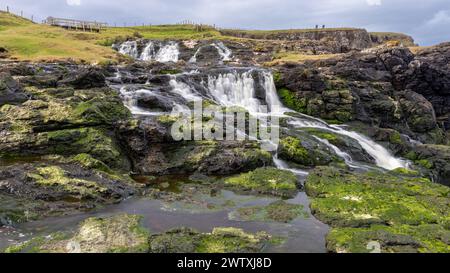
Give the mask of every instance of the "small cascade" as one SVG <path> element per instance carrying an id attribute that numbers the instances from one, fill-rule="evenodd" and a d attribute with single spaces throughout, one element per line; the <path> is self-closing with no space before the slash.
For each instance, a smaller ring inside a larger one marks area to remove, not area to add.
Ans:
<path id="1" fill-rule="evenodd" d="M 369 138 L 356 132 L 346 130 L 341 126 L 329 125 L 325 121 L 296 112 L 296 117 L 284 115 L 285 112 L 293 112 L 283 106 L 278 97 L 272 74 L 268 70 L 248 69 L 246 70 L 231 70 L 226 72 L 210 74 L 205 81 L 200 82 L 189 73 L 185 73 L 178 75 L 171 75 L 169 83 L 172 93 L 182 97 L 187 102 L 200 101 L 204 96 L 212 99 L 219 105 L 230 107 L 235 106 L 244 108 L 251 114 L 257 117 L 269 114 L 286 118 L 289 125 L 295 129 L 310 128 L 315 128 L 348 137 L 358 142 L 361 147 L 375 160 L 377 166 L 387 170 L 391 170 L 408 167 L 408 162 L 395 157 L 386 149 Z M 323 139 L 316 138 L 316 140 L 326 146 L 345 161 L 348 166 L 360 169 L 370 169 L 371 167 L 355 162 L 349 154 L 342 151 L 334 145 Z M 135 114 L 143 114 L 143 110 L 138 107 L 135 96 L 141 92 L 152 92 L 139 90 L 131 94 L 122 88 L 121 93 L 128 108 Z M 304 171 L 290 169 L 287 164 L 274 156 L 274 161 L 280 169 L 289 169 L 298 174 L 304 174 Z M 174 111 L 185 112 L 189 109 L 186 105 L 182 105 L 174 100 Z M 167 52 L 167 56 L 171 55 L 176 45 L 170 44 L 163 52 Z M 261 85 L 265 93 L 263 98 L 255 91 Z M 197 92 L 198 87 L 203 89 L 201 93 Z M 128 44 L 127 48 L 132 48 L 132 44 Z M 147 51 L 151 52 L 150 45 Z M 194 74 L 200 73 L 196 70 Z M 264 109 L 265 103 L 268 107 Z"/>
<path id="2" fill-rule="evenodd" d="M 341 150 L 336 146 L 330 143 L 328 140 L 319 138 L 315 136 L 313 137 L 326 146 L 332 149 L 336 155 L 343 159 L 345 163 L 349 166 L 353 168 L 358 169 L 368 170 L 370 168 L 369 167 L 361 165 L 355 163 L 352 158 L 348 153 L 344 152 Z"/>
<path id="3" fill-rule="evenodd" d="M 172 41 L 165 44 L 161 42 L 151 41 L 148 42 L 140 54 L 138 45 L 136 41 L 126 41 L 120 45 L 119 49 L 119 53 L 130 56 L 130 57 L 144 61 L 155 61 L 163 63 L 172 62 L 178 62 L 180 53 L 178 43 Z"/>
<path id="4" fill-rule="evenodd" d="M 221 58 L 221 63 L 229 61 L 233 60 L 232 59 L 232 51 L 221 42 L 216 42 L 209 45 L 212 46 L 216 48 L 218 53 Z M 205 46 L 200 46 L 196 51 L 194 55 L 190 58 L 189 62 L 191 63 L 195 63 L 197 62 L 197 58 L 201 51 Z"/>
<path id="5" fill-rule="evenodd" d="M 232 51 L 227 47 L 222 43 L 224 42 L 217 42 L 212 44 L 218 51 L 218 52 L 221 57 L 223 62 L 226 61 L 230 61 L 232 60 L 231 55 L 232 57 Z"/>
<path id="6" fill-rule="evenodd" d="M 284 161 L 278 158 L 278 155 L 274 155 L 273 157 L 273 161 L 275 165 L 278 169 L 290 171 L 295 174 L 299 176 L 305 176 L 309 175 L 309 173 L 305 171 L 298 169 L 290 168 L 288 164 Z"/>
<path id="7" fill-rule="evenodd" d="M 122 43 L 120 47 L 119 48 L 119 53 L 130 56 L 131 57 L 136 59 L 139 57 L 137 43 L 136 41 L 127 41 L 123 43 Z"/>
<path id="8" fill-rule="evenodd" d="M 196 51 L 194 55 L 190 58 L 189 62 L 192 63 L 196 63 L 197 61 L 197 57 L 200 52 L 202 48 L 203 47 L 199 47 Z"/>
<path id="9" fill-rule="evenodd" d="M 399 168 L 407 168 L 408 165 L 406 161 L 396 158 L 386 149 L 382 146 L 373 141 L 367 137 L 360 134 L 352 131 L 348 131 L 338 126 L 328 125 L 324 121 L 318 122 L 310 120 L 304 120 L 299 118 L 295 118 L 288 123 L 297 128 L 315 128 L 325 130 L 337 134 L 343 135 L 351 138 L 357 141 L 362 148 L 370 155 L 375 159 L 377 165 L 382 168 L 389 170 L 393 170 Z"/>
<path id="10" fill-rule="evenodd" d="M 223 74 L 219 74 L 218 76 L 208 76 L 208 90 L 218 103 L 225 106 L 239 106 L 245 108 L 251 113 L 260 113 L 260 101 L 255 96 L 255 83 L 251 71 L 248 71 L 240 74 L 236 72 Z"/>
<path id="11" fill-rule="evenodd" d="M 286 108 L 285 108 L 281 102 L 278 96 L 277 90 L 275 84 L 272 73 L 268 72 L 269 71 L 264 71 L 263 74 L 263 80 L 264 78 L 262 85 L 264 86 L 266 98 L 266 102 L 268 105 L 270 109 L 269 109 L 272 114 L 283 114 L 288 111 L 290 110 Z"/>
<path id="12" fill-rule="evenodd" d="M 140 60 L 147 61 L 155 60 L 153 59 L 155 58 L 157 51 L 156 53 L 155 45 L 153 41 L 149 41 L 145 48 L 144 49 L 140 57 Z"/>
<path id="13" fill-rule="evenodd" d="M 179 53 L 180 55 L 178 44 L 174 42 L 170 42 L 162 47 L 161 47 L 159 51 L 156 53 L 155 58 L 156 61 L 164 63 L 169 62 L 174 62 L 174 63 L 178 62 L 179 58 Z"/>
<path id="14" fill-rule="evenodd" d="M 173 92 L 181 96 L 189 102 L 202 100 L 202 97 L 198 95 L 193 92 L 190 86 L 183 82 L 179 81 L 175 75 L 171 75 L 171 78 L 169 83 L 172 88 L 172 92 Z"/>

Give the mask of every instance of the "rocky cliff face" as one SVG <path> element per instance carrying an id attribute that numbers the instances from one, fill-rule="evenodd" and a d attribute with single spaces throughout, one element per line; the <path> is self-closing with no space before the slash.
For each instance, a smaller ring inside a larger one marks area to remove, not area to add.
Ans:
<path id="1" fill-rule="evenodd" d="M 360 50 L 371 47 L 373 44 L 370 34 L 364 29 L 356 29 L 328 30 L 326 29 L 322 30 L 303 31 L 298 31 L 294 30 L 290 31 L 273 31 L 263 32 L 229 31 L 225 30 L 221 31 L 224 35 L 229 35 L 244 38 L 252 39 L 275 40 L 294 42 L 307 42 L 305 41 L 318 42 L 321 44 L 327 44 L 333 48 L 334 53 L 347 52 L 351 50 Z"/>
<path id="2" fill-rule="evenodd" d="M 383 44 L 390 41 L 393 42 L 398 42 L 400 46 L 401 45 L 407 47 L 412 47 L 416 45 L 413 38 L 410 36 L 405 34 L 399 33 L 392 33 L 386 32 L 388 33 L 378 32 L 371 32 L 370 35 L 371 39 L 374 44 Z"/>
<path id="3" fill-rule="evenodd" d="M 409 49 L 402 47 L 380 47 L 358 53 L 353 53 L 322 61 L 307 62 L 301 65 L 287 64 L 278 68 L 279 72 L 277 83 L 280 95 L 286 104 L 300 112 L 335 122 L 359 122 L 370 129 L 362 129 L 378 140 L 387 142 L 393 150 L 404 156 L 413 149 L 409 138 L 428 144 L 448 144 L 447 132 L 450 120 L 449 101 L 449 63 L 450 49 L 448 44 L 442 44 L 422 51 L 415 55 Z M 443 145 L 440 153 L 435 145 L 429 153 L 420 152 L 421 156 L 410 154 L 411 159 L 421 163 L 432 170 L 435 165 L 435 172 L 442 183 L 449 184 L 450 178 L 447 174 L 450 164 L 442 164 L 442 159 L 447 157 L 447 149 Z M 428 150 L 426 145 L 421 148 Z"/>

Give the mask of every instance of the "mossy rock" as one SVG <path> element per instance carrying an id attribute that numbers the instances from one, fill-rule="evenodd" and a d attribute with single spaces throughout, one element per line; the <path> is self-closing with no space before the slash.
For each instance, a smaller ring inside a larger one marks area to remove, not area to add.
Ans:
<path id="1" fill-rule="evenodd" d="M 44 133 L 48 141 L 50 153 L 64 155 L 77 155 L 81 153 L 89 154 L 94 158 L 104 163 L 113 168 L 127 168 L 128 163 L 124 156 L 123 156 L 119 147 L 116 143 L 113 137 L 109 135 L 108 131 L 102 128 L 94 128 L 68 129 Z"/>
<path id="2" fill-rule="evenodd" d="M 101 161 L 94 158 L 91 155 L 83 153 L 84 154 L 80 154 L 73 157 L 72 160 L 78 163 L 84 167 L 90 169 L 94 169 L 108 173 L 112 172 L 110 168 L 105 164 Z"/>
<path id="3" fill-rule="evenodd" d="M 334 161 L 339 161 L 339 159 L 335 156 L 333 152 L 329 151 L 324 151 L 323 149 L 319 149 L 318 143 L 312 143 L 315 145 L 305 145 L 306 142 L 298 137 L 288 136 L 280 140 L 280 144 L 278 150 L 278 156 L 283 159 L 299 164 L 303 166 L 314 166 L 327 165 Z"/>
<path id="4" fill-rule="evenodd" d="M 327 247 L 329 251 L 340 253 L 367 253 L 371 252 L 392 253 L 450 253 L 450 231 L 439 225 L 424 225 L 414 226 L 404 225 L 391 227 L 379 225 L 376 225 L 369 228 L 334 228 L 327 237 Z"/>
<path id="5" fill-rule="evenodd" d="M 130 111 L 124 106 L 122 101 L 118 98 L 103 98 L 94 98 L 88 101 L 82 102 L 76 106 L 73 112 L 75 116 L 80 118 L 84 123 L 107 124 L 112 124 L 117 121 L 126 119 L 131 117 Z"/>
<path id="6" fill-rule="evenodd" d="M 71 178 L 69 174 L 64 170 L 57 166 L 47 166 L 45 167 L 37 167 L 36 172 L 28 173 L 26 174 L 29 179 L 33 181 L 38 185 L 45 187 L 52 187 L 59 188 L 61 191 L 69 193 L 73 196 L 77 196 L 79 200 L 86 199 L 91 199 L 100 196 L 108 191 L 108 189 L 93 181 L 76 178 Z"/>
<path id="7" fill-rule="evenodd" d="M 236 212 L 232 213 L 231 218 L 236 219 L 242 221 L 254 221 L 273 222 L 277 222 L 288 223 L 298 218 L 308 218 L 308 215 L 304 209 L 303 205 L 291 204 L 284 201 L 277 201 L 272 203 L 267 206 L 259 206 L 238 208 Z"/>
<path id="8" fill-rule="evenodd" d="M 308 194 L 312 197 L 311 208 L 314 215 L 322 221 L 330 225 L 339 232 L 340 229 L 352 229 L 356 232 L 369 230 L 375 226 L 386 227 L 387 231 L 393 233 L 401 228 L 403 230 L 412 230 L 416 227 L 434 225 L 440 230 L 448 230 L 450 226 L 450 209 L 449 188 L 432 182 L 426 178 L 418 177 L 415 173 L 403 170 L 399 170 L 387 173 L 376 172 L 360 173 L 352 173 L 348 171 L 327 167 L 318 167 L 308 176 L 305 187 Z M 415 245 L 417 250 L 422 252 L 442 250 L 441 244 L 449 241 L 437 239 L 430 244 L 422 237 L 412 232 L 401 233 L 410 236 L 421 246 Z M 348 245 L 356 237 L 350 236 L 344 236 L 339 240 L 348 240 Z M 337 247 L 333 247 L 333 251 L 339 251 Z M 353 250 L 350 245 L 347 250 Z M 332 236 L 333 241 L 337 238 Z"/>
<path id="9" fill-rule="evenodd" d="M 281 100 L 285 106 L 295 111 L 302 113 L 307 113 L 307 99 L 305 98 L 298 98 L 295 94 L 295 93 L 285 88 L 280 88 L 282 89 L 278 89 L 278 94 Z"/>
<path id="10" fill-rule="evenodd" d="M 54 253 L 143 253 L 148 252 L 149 248 L 148 237 L 149 239 L 149 231 L 143 228 L 140 223 L 143 217 L 136 215 L 123 214 L 107 218 L 89 218 L 82 222 L 74 234 L 56 233 L 46 237 L 37 237 L 25 243 L 7 248 L 4 252 L 11 253 L 25 252 Z"/>
<path id="11" fill-rule="evenodd" d="M 182 228 L 174 229 L 164 233 L 150 236 L 150 252 L 155 253 L 254 253 L 261 252 L 268 243 L 271 238 L 268 234 L 261 232 L 254 234 L 244 232 L 243 229 L 223 227 L 216 228 L 210 233 L 200 233 L 195 230 L 187 228 Z"/>
<path id="12" fill-rule="evenodd" d="M 287 197 L 293 197 L 298 192 L 297 185 L 297 177 L 292 172 L 273 168 L 260 168 L 251 172 L 228 178 L 224 180 L 225 186 L 235 190 L 263 194 Z"/>

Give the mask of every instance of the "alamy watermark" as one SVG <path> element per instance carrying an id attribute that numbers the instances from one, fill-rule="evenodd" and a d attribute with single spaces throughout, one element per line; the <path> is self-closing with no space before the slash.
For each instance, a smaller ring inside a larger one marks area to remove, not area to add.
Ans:
<path id="1" fill-rule="evenodd" d="M 261 148 L 267 151 L 275 151 L 279 143 L 280 129 L 279 125 L 280 121 L 280 115 L 271 114 L 278 109 L 269 109 L 269 106 L 260 105 L 254 108 L 258 111 L 250 112 L 244 108 L 238 107 L 226 107 L 214 105 L 206 105 L 203 100 L 198 100 L 193 103 L 193 109 L 186 109 L 172 112 L 171 116 L 176 120 L 171 127 L 171 134 L 173 139 L 177 141 L 200 141 L 204 140 L 225 141 L 223 140 L 231 141 L 236 140 L 240 141 L 249 140 L 258 140 L 261 144 Z"/>

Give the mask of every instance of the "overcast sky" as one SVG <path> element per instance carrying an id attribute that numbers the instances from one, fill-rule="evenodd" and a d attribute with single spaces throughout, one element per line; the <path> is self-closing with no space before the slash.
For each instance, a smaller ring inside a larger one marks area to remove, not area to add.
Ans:
<path id="1" fill-rule="evenodd" d="M 88 20 L 94 20 L 107 22 L 112 25 L 130 25 L 148 23 L 154 24 L 175 23 L 187 19 L 197 22 L 212 24 L 227 28 L 262 29 L 310 28 L 318 24 L 324 24 L 328 27 L 356 27 L 365 28 L 371 31 L 402 32 L 413 36 L 420 45 L 431 45 L 450 40 L 450 0 L 314 0 L 174 0 L 30 0 L 0 1 L 0 8 L 5 9 L 8 4 L 13 12 L 18 13 L 23 10 L 25 16 L 30 17 L 34 15 L 35 20 L 41 20 L 48 16 L 63 17 Z"/>

